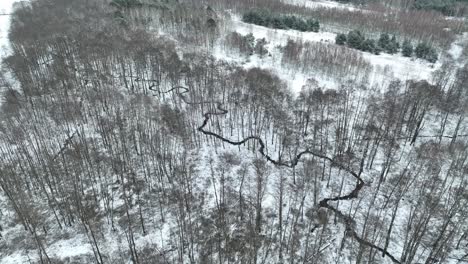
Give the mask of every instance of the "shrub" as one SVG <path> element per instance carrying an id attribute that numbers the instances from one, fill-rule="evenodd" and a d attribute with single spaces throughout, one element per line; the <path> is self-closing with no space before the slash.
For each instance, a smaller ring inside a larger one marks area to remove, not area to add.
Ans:
<path id="1" fill-rule="evenodd" d="M 390 38 L 388 34 L 386 33 L 382 33 L 380 36 L 379 41 L 378 39 L 378 44 L 382 49 L 386 50 L 387 48 L 390 43 Z"/>
<path id="2" fill-rule="evenodd" d="M 348 45 L 353 48 L 357 49 L 361 49 L 362 47 L 362 45 L 365 40 L 365 38 L 360 31 L 356 30 L 355 30 L 348 32 L 347 41 Z"/>
<path id="3" fill-rule="evenodd" d="M 268 51 L 265 47 L 267 43 L 268 42 L 264 39 L 266 38 L 261 38 L 263 39 L 258 39 L 257 41 L 254 49 L 256 54 L 257 54 L 261 57 L 267 54 L 268 52 Z"/>
<path id="4" fill-rule="evenodd" d="M 400 45 L 398 41 L 397 40 L 395 35 L 393 35 L 391 40 L 386 49 L 386 52 L 390 54 L 392 54 L 397 53 L 400 48 Z"/>
<path id="5" fill-rule="evenodd" d="M 438 56 L 437 52 L 434 48 L 430 47 L 432 48 L 428 51 L 428 54 L 427 54 L 425 59 L 430 62 L 433 63 L 437 62 L 438 58 Z"/>
<path id="6" fill-rule="evenodd" d="M 347 36 L 345 34 L 341 33 L 342 34 L 338 34 L 335 39 L 336 44 L 339 45 L 345 45 L 347 41 Z"/>
<path id="7" fill-rule="evenodd" d="M 312 19 L 308 19 L 307 21 L 308 31 L 317 32 L 319 32 L 320 28 L 320 24 L 318 20 Z"/>
<path id="8" fill-rule="evenodd" d="M 414 50 L 413 46 L 409 40 L 405 40 L 403 43 L 402 48 L 402 52 L 403 56 L 407 57 L 411 57 L 413 54 L 413 50 Z"/>
<path id="9" fill-rule="evenodd" d="M 264 19 L 268 17 L 267 14 L 262 14 L 261 12 L 257 11 L 249 11 L 243 15 L 242 21 L 248 23 L 264 26 L 266 26 L 267 22 L 267 21 Z"/>
<path id="10" fill-rule="evenodd" d="M 437 61 L 438 57 L 436 50 L 427 43 L 425 42 L 420 42 L 415 49 L 415 53 L 417 58 L 423 59 L 433 63 Z"/>
<path id="11" fill-rule="evenodd" d="M 361 50 L 364 51 L 368 52 L 373 53 L 376 51 L 376 45 L 374 40 L 372 39 L 366 39 L 362 42 L 361 46 Z"/>
<path id="12" fill-rule="evenodd" d="M 378 41 L 378 45 L 381 49 L 382 50 L 390 54 L 394 54 L 394 53 L 398 52 L 399 46 L 400 46 L 394 34 L 392 38 L 386 33 L 382 33 Z"/>

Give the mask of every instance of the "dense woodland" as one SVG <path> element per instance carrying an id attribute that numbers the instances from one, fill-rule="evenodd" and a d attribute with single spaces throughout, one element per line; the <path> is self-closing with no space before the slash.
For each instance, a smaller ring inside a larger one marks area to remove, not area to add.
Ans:
<path id="1" fill-rule="evenodd" d="M 289 39 L 284 46 L 268 47 L 268 40 L 234 32 L 229 25 L 232 14 L 242 15 L 251 7 L 259 8 L 319 21 L 321 31 L 341 25 L 343 35 L 355 29 L 377 37 L 384 32 L 410 45 L 426 41 L 442 53 L 465 28 L 464 22 L 444 19 L 442 13 L 415 8 L 410 1 L 398 1 L 408 9 L 397 8 L 387 0 L 381 6 L 394 6 L 386 21 L 372 12 L 302 8 L 274 0 L 241 1 L 170 1 L 108 1 L 32 0 L 15 6 L 10 30 L 11 54 L 3 60 L 0 79 L 3 95 L 0 116 L 0 263 L 10 255 L 21 254 L 32 263 L 220 263 L 260 264 L 273 263 L 295 264 L 304 263 L 467 263 L 468 256 L 468 65 L 446 65 L 436 72 L 431 80 L 393 80 L 378 87 L 366 85 L 372 66 L 360 51 L 342 45 Z M 235 62 L 217 59 L 211 52 L 216 47 L 246 57 L 277 59 L 290 70 L 335 78 L 340 88 L 329 90 L 311 78 L 297 94 L 291 90 L 286 81 L 271 71 L 260 67 L 247 68 Z M 71 239 L 89 250 L 81 254 L 61 258 L 54 245 Z"/>

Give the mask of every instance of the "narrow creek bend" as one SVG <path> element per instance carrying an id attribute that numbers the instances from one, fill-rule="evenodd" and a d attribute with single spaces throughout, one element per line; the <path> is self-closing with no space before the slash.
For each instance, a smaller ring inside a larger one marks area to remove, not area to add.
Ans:
<path id="1" fill-rule="evenodd" d="M 399 260 L 386 250 L 360 237 L 355 229 L 355 222 L 351 217 L 344 214 L 339 210 L 333 206 L 328 202 L 347 200 L 353 199 L 358 197 L 359 193 L 365 184 L 364 180 L 360 177 L 363 169 L 362 161 L 360 167 L 360 171 L 358 174 L 350 168 L 325 155 L 307 149 L 297 154 L 295 158 L 288 162 L 273 159 L 272 157 L 265 152 L 265 143 L 259 136 L 250 136 L 238 141 L 231 140 L 211 131 L 205 129 L 212 116 L 221 116 L 226 114 L 229 112 L 222 107 L 222 103 L 209 101 L 191 102 L 184 95 L 189 92 L 189 88 L 181 86 L 177 86 L 165 92 L 158 91 L 151 86 L 149 89 L 160 94 L 167 93 L 175 91 L 182 101 L 188 105 L 203 104 L 216 104 L 216 111 L 211 111 L 203 113 L 204 120 L 197 130 L 207 136 L 211 136 L 229 144 L 237 146 L 242 145 L 250 141 L 256 141 L 260 146 L 258 152 L 268 161 L 277 166 L 281 166 L 290 168 L 294 168 L 298 163 L 303 155 L 311 155 L 328 161 L 333 165 L 345 171 L 355 178 L 357 181 L 355 188 L 347 195 L 328 198 L 323 198 L 319 203 L 319 208 L 325 208 L 334 212 L 345 224 L 347 233 L 361 244 L 372 248 L 380 252 L 385 256 L 389 257 L 394 263 L 401 263 Z"/>

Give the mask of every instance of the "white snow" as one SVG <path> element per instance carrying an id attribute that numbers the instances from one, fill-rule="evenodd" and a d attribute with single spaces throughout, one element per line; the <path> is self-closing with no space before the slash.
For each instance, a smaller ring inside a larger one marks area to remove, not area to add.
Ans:
<path id="1" fill-rule="evenodd" d="M 364 57 L 374 66 L 374 71 L 372 74 L 370 82 L 371 85 L 380 83 L 383 84 L 396 78 L 402 81 L 413 80 L 430 80 L 432 73 L 442 65 L 440 62 L 432 64 L 423 60 L 405 57 L 399 54 L 394 54 L 394 55 L 383 53 L 379 55 L 363 52 Z"/>
<path id="2" fill-rule="evenodd" d="M 320 0 L 316 1 L 308 0 L 284 0 L 285 3 L 301 6 L 308 8 L 314 9 L 315 8 L 330 8 L 342 9 L 350 11 L 362 11 L 362 9 L 357 8 L 349 4 L 345 4 L 332 1 Z"/>
<path id="3" fill-rule="evenodd" d="M 463 54 L 464 50 L 468 44 L 468 34 L 466 31 L 465 33 L 458 37 L 452 44 L 449 50 L 448 49 L 448 53 L 452 58 L 455 62 L 458 67 L 462 67 L 466 62 L 466 60 L 465 56 L 467 56 L 467 54 Z"/>
<path id="4" fill-rule="evenodd" d="M 8 49 L 8 31 L 10 24 L 10 18 L 9 14 L 11 13 L 13 8 L 13 4 L 19 0 L 1 0 L 0 3 L 0 52 L 0 57 L 4 57 Z"/>
<path id="5" fill-rule="evenodd" d="M 231 61 L 243 62 L 243 66 L 247 68 L 257 67 L 269 69 L 276 73 L 280 77 L 288 82 L 290 86 L 294 91 L 298 92 L 310 77 L 299 72 L 286 69 L 281 63 L 281 57 L 279 51 L 275 51 L 276 47 L 285 45 L 289 39 L 305 42 L 318 42 L 329 43 L 334 45 L 336 34 L 329 32 L 302 32 L 294 30 L 282 30 L 269 28 L 250 24 L 242 22 L 240 16 L 232 15 L 232 20 L 228 26 L 231 31 L 235 31 L 243 35 L 252 34 L 257 39 L 265 38 L 269 44 L 268 48 L 272 56 L 268 58 L 259 59 L 258 56 L 252 56 L 246 61 L 239 57 L 226 54 L 218 47 L 215 49 L 214 54 L 216 58 Z M 362 53 L 365 59 L 373 66 L 373 70 L 370 74 L 368 84 L 371 86 L 384 86 L 394 79 L 398 79 L 402 81 L 413 80 L 426 80 L 430 81 L 432 73 L 441 67 L 442 63 L 440 61 L 434 64 L 429 63 L 423 60 L 404 57 L 400 54 L 387 54 L 383 53 L 379 55 L 363 52 Z M 329 88 L 335 88 L 338 86 L 337 81 L 321 75 L 311 73 L 310 75 L 319 82 L 320 85 Z"/>
<path id="6" fill-rule="evenodd" d="M 53 252 L 56 257 L 60 259 L 70 258 L 82 255 L 88 254 L 92 254 L 92 249 L 87 239 L 84 235 L 74 235 L 74 237 L 70 239 L 66 240 L 60 240 L 48 248 L 48 251 Z"/>
<path id="7" fill-rule="evenodd" d="M 285 45 L 289 39 L 314 42 L 334 43 L 335 34 L 328 32 L 302 32 L 291 30 L 276 30 L 241 22 L 239 17 L 235 17 L 228 25 L 228 29 L 244 35 L 251 33 L 258 39 L 265 38 L 268 42 L 267 48 L 272 55 L 261 58 L 255 54 L 247 58 L 226 52 L 221 45 L 217 45 L 213 52 L 217 58 L 237 63 L 246 68 L 258 67 L 269 69 L 274 72 L 290 86 L 296 92 L 300 91 L 303 85 L 311 78 L 315 79 L 323 88 L 336 88 L 341 82 L 329 77 L 314 73 L 306 74 L 299 71 L 290 69 L 281 63 L 281 53 L 277 47 Z M 364 58 L 370 62 L 374 67 L 369 80 L 370 84 L 383 84 L 395 78 L 405 81 L 411 79 L 421 80 L 423 79 L 430 80 L 433 72 L 441 67 L 442 63 L 431 64 L 421 60 L 403 57 L 399 54 L 392 55 L 388 54 L 375 55 L 368 53 L 363 53 Z M 61 259 L 74 257 L 92 253 L 91 245 L 84 235 L 77 235 L 72 238 L 58 241 L 48 246 L 47 251 L 52 255 Z M 174 218 L 155 229 L 151 229 L 150 233 L 145 236 L 136 236 L 136 244 L 139 249 L 149 245 L 154 246 L 154 251 L 170 242 L 171 232 L 171 223 L 175 223 Z M 409 210 L 409 205 L 402 202 L 402 208 L 398 211 L 393 238 L 389 247 L 389 252 L 400 253 L 402 245 L 393 240 L 403 237 L 400 230 L 404 230 L 404 220 L 408 218 Z M 468 34 L 464 34 L 453 43 L 448 53 L 458 66 L 462 65 L 465 60 L 463 52 L 463 45 L 468 41 Z M 126 242 L 120 240 L 118 233 L 110 232 L 106 232 L 103 252 L 108 253 L 117 252 L 124 248 Z M 200 173 L 209 172 L 210 168 L 208 160 L 212 159 L 216 161 L 220 155 L 212 148 L 202 148 L 196 156 L 203 161 L 197 168 Z M 8 256 L 2 256 L 0 264 L 28 263 L 28 254 L 31 259 L 37 259 L 37 252 L 20 251 Z M 338 177 L 333 177 L 330 188 L 320 188 L 320 198 L 333 196 L 338 190 L 342 177 L 338 173 Z M 275 188 L 269 188 L 265 193 L 262 204 L 269 209 L 279 206 Z M 315 1 L 293 0 L 297 2 L 303 2 L 308 6 L 327 6 L 331 8 L 346 8 L 352 10 L 350 6 L 328 1 L 313 2 Z M 9 16 L 0 16 L 1 45 L 8 45 L 7 34 L 9 23 Z M 336 244 L 330 248 L 338 248 L 345 228 L 341 225 L 330 228 L 333 232 L 335 239 L 330 242 Z M 365 173 L 366 183 L 380 173 L 382 158 L 378 158 L 373 169 Z M 256 155 L 249 152 L 242 152 L 239 158 L 244 165 L 249 164 Z M 214 191 L 220 183 L 215 180 L 210 182 L 206 191 L 208 197 L 215 197 Z M 10 12 L 12 4 L 16 0 L 0 0 L 0 8 Z M 330 251 L 330 262 L 343 263 L 345 255 L 339 256 Z M 196 186 L 203 186 L 203 180 L 210 180 L 209 176 L 195 178 Z M 339 207 L 348 209 L 354 206 L 352 202 L 342 202 Z M 216 207 L 215 200 L 211 198 L 206 202 L 206 206 L 212 208 Z M 291 197 L 285 210 L 289 208 L 289 204 L 296 193 L 293 188 L 288 194 Z M 404 151 L 408 161 L 413 153 L 409 153 L 409 144 Z M 251 176 L 250 182 L 245 184 L 246 193 L 250 186 L 255 186 Z M 283 172 L 274 170 L 270 179 L 277 179 L 276 174 Z M 226 151 L 238 149 L 236 147 L 228 146 Z M 351 187 L 351 183 L 346 183 L 345 192 Z M 367 192 L 375 189 L 366 187 L 362 192 Z M 116 200 L 114 206 L 121 204 L 123 200 Z M 364 205 L 358 205 L 356 211 L 361 206 L 360 212 L 366 204 L 364 200 Z M 228 176 L 235 177 L 234 173 L 227 172 Z M 307 199 L 308 208 L 310 208 L 311 199 Z M 4 202 L 0 195 L 0 206 Z M 1 48 L 2 54 L 8 49 Z M 346 181 L 351 180 L 347 176 Z M 268 183 L 270 187 L 275 186 Z"/>

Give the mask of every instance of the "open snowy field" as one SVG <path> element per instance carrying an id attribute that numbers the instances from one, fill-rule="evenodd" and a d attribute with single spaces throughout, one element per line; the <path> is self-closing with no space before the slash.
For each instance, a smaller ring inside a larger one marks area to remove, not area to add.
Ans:
<path id="1" fill-rule="evenodd" d="M 227 31 L 237 32 L 243 35 L 251 34 L 257 39 L 265 38 L 268 44 L 267 47 L 270 52 L 270 56 L 266 58 L 260 58 L 254 55 L 247 58 L 233 54 L 227 54 L 223 48 L 218 45 L 215 49 L 214 55 L 219 59 L 231 61 L 236 61 L 248 68 L 257 67 L 263 68 L 271 70 L 289 82 L 294 91 L 299 91 L 308 79 L 312 78 L 316 80 L 323 86 L 329 88 L 337 88 L 340 80 L 334 80 L 319 73 L 315 73 L 311 72 L 307 74 L 290 69 L 281 62 L 281 51 L 277 48 L 285 45 L 290 40 L 305 42 L 318 42 L 326 44 L 334 45 L 336 34 L 329 32 L 301 32 L 294 30 L 287 30 L 273 29 L 242 22 L 240 17 L 236 15 L 232 15 L 232 20 L 227 21 Z M 442 68 L 443 62 L 450 61 L 456 62 L 458 66 L 462 66 L 464 59 L 461 54 L 462 50 L 461 44 L 467 41 L 467 34 L 458 37 L 451 47 L 448 53 L 441 53 L 441 57 L 436 63 L 432 63 L 419 59 L 404 57 L 401 53 L 393 54 L 394 55 L 383 53 L 377 55 L 365 52 L 355 51 L 362 54 L 366 60 L 372 65 L 372 71 L 370 72 L 367 84 L 371 86 L 384 87 L 393 80 L 397 79 L 403 82 L 410 80 L 425 80 L 432 82 L 432 74 Z"/>

